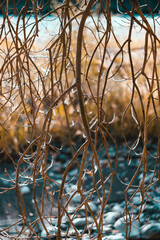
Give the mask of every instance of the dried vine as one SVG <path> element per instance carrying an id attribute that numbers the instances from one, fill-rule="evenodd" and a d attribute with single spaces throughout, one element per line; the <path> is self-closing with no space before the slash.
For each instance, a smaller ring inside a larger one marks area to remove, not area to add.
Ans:
<path id="1" fill-rule="evenodd" d="M 110 200 L 115 179 L 116 177 L 125 188 L 124 193 L 125 205 L 123 215 L 126 225 L 126 240 L 130 237 L 133 222 L 140 217 L 148 198 L 155 201 L 150 195 L 150 191 L 160 180 L 160 97 L 159 74 L 159 48 L 160 40 L 158 36 L 159 18 L 155 15 L 148 2 L 144 1 L 148 16 L 144 14 L 138 0 L 130 1 L 130 9 L 122 0 L 117 0 L 117 10 L 124 18 L 125 32 L 122 38 L 123 25 L 119 25 L 118 31 L 114 23 L 110 0 L 66 1 L 60 2 L 50 1 L 26 0 L 24 6 L 20 6 L 20 1 L 12 1 L 7 0 L 0 3 L 1 22 L 0 27 L 0 142 L 0 156 L 4 163 L 8 161 L 14 168 L 13 175 L 6 169 L 6 180 L 10 187 L 0 186 L 0 195 L 5 195 L 10 192 L 16 195 L 20 216 L 15 222 L 0 229 L 0 236 L 10 239 L 22 239 L 42 239 L 39 228 L 43 229 L 48 239 L 80 239 L 87 235 L 91 239 L 102 239 L 104 235 L 103 230 L 105 209 Z M 120 141 L 124 142 L 128 149 L 128 156 L 126 160 L 129 166 L 133 153 L 137 156 L 139 162 L 133 175 L 130 180 L 125 182 L 120 177 L 118 169 L 120 154 L 119 149 Z M 61 175 L 61 181 L 57 181 L 55 174 L 49 174 L 52 168 L 54 173 L 55 164 L 63 149 L 59 144 L 59 139 L 64 148 L 69 148 L 69 159 Z M 35 215 L 31 218 L 28 214 L 25 198 L 21 189 L 25 186 L 31 186 Z M 83 230 L 79 231 L 75 221 L 82 210 L 84 211 L 85 224 Z M 133 201 L 136 195 L 140 194 L 140 206 L 137 214 L 132 214 L 134 206 Z M 149 161 L 153 161 L 152 177 L 146 185 L 146 181 L 151 165 Z M 156 142 L 156 154 L 151 151 L 148 146 L 151 141 Z M 96 199 L 98 208 L 96 216 L 90 204 Z M 77 169 L 77 174 L 72 179 L 68 177 L 73 169 Z M 65 218 L 68 224 L 66 230 L 61 229 Z M 9 231 L 14 227 L 18 229 L 16 234 L 12 235 Z M 114 158 L 109 150 L 111 146 L 115 149 Z M 78 196 L 79 201 L 76 206 L 73 200 Z M 69 186 L 72 182 L 75 188 L 70 190 Z M 43 190 L 38 196 L 38 186 Z M 140 44 L 135 38 L 140 35 Z M 142 152 L 137 152 L 138 147 L 141 147 Z M 74 211 L 70 213 L 70 207 L 74 207 Z M 97 232 L 93 234 L 94 225 Z M 102 151 L 106 159 L 102 159 Z M 137 179 L 142 172 L 140 181 Z M 21 229 L 16 227 L 21 225 Z"/>

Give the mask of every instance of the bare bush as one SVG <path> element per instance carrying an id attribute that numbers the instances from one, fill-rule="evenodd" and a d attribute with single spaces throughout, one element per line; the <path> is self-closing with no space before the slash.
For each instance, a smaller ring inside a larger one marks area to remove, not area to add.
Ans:
<path id="1" fill-rule="evenodd" d="M 139 218 L 144 209 L 146 199 L 151 198 L 148 191 L 159 181 L 160 155 L 160 128 L 159 124 L 160 102 L 159 75 L 159 45 L 160 41 L 158 37 L 159 17 L 156 17 L 147 2 L 148 16 L 143 13 L 138 1 L 130 1 L 131 12 L 121 0 L 117 0 L 117 9 L 123 9 L 124 19 L 124 24 L 115 29 L 110 7 L 111 1 L 73 1 L 65 0 L 62 4 L 49 1 L 27 1 L 20 11 L 15 0 L 11 9 L 9 0 L 0 3 L 0 9 L 2 13 L 0 33 L 1 38 L 0 49 L 1 76 L 0 81 L 1 156 L 3 161 L 12 161 L 15 171 L 13 178 L 6 169 L 6 177 L 10 183 L 10 187 L 1 187 L 1 196 L 11 192 L 16 195 L 21 217 L 15 223 L 8 226 L 0 232 L 3 237 L 21 239 L 25 234 L 25 239 L 42 239 L 38 228 L 40 224 L 49 240 L 55 235 L 57 240 L 64 239 L 81 239 L 87 233 L 90 239 L 103 239 L 103 216 L 105 207 L 109 200 L 114 182 L 114 176 L 118 176 L 117 168 L 119 156 L 119 141 L 123 139 L 128 148 L 128 164 L 134 151 L 137 155 L 140 161 L 130 181 L 125 183 L 125 206 L 123 215 L 127 225 L 126 232 L 126 239 L 129 238 L 132 222 Z M 54 176 L 48 176 L 49 169 L 54 168 L 55 161 L 54 157 L 61 153 L 61 146 L 57 145 L 58 138 L 61 144 L 68 146 L 72 155 L 63 173 L 62 181 L 58 182 Z M 32 187 L 32 193 L 35 210 L 35 218 L 29 219 L 21 188 L 28 185 Z M 82 208 L 84 212 L 85 224 L 83 231 L 78 230 L 75 223 Z M 132 199 L 139 193 L 141 202 L 138 214 L 132 215 L 133 206 Z M 146 184 L 145 180 L 148 173 L 148 156 L 152 157 L 153 164 L 152 179 Z M 70 181 L 68 183 L 68 175 L 73 168 L 78 168 L 77 174 L 73 180 L 75 188 L 70 188 Z M 152 154 L 147 147 L 153 136 L 156 143 L 156 156 Z M 97 198 L 98 207 L 98 215 L 94 214 L 91 204 L 93 197 Z M 17 236 L 10 235 L 10 229 L 21 224 L 21 229 L 17 228 Z M 72 212 L 70 211 L 75 196 L 80 198 L 79 202 Z M 102 169 L 107 163 L 110 168 L 110 173 L 105 175 Z M 69 223 L 66 232 L 61 229 L 64 219 Z M 113 144 L 116 152 L 113 160 L 109 150 Z M 142 169 L 142 179 L 138 185 L 134 183 Z M 39 184 L 43 186 L 39 199 L 36 198 Z M 92 230 L 95 225 L 97 230 L 97 235 L 93 237 Z M 142 153 L 136 153 L 139 143 L 142 147 Z M 107 158 L 102 161 L 101 154 L 102 149 Z M 56 222 L 54 229 L 50 230 L 53 222 Z M 106 192 L 106 183 L 109 187 Z M 43 11 L 47 7 L 49 11 Z M 88 181 L 91 183 L 89 188 Z"/>

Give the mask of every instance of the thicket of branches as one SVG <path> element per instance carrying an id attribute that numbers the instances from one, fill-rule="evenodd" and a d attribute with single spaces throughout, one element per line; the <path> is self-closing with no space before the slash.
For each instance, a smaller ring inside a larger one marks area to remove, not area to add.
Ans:
<path id="1" fill-rule="evenodd" d="M 57 240 L 61 239 L 62 233 L 68 239 L 75 235 L 75 239 L 79 239 L 86 232 L 79 233 L 73 222 L 81 208 L 85 208 L 86 226 L 87 230 L 87 219 L 90 215 L 97 228 L 97 234 L 96 239 L 102 239 L 103 231 L 103 219 L 104 209 L 109 199 L 112 190 L 113 178 L 116 173 L 118 161 L 118 140 L 123 138 L 129 150 L 128 160 L 139 144 L 144 148 L 139 155 L 140 161 L 136 171 L 124 192 L 125 200 L 124 216 L 128 216 L 126 222 L 128 227 L 126 231 L 128 240 L 130 232 L 130 227 L 134 219 L 139 219 L 140 215 L 144 209 L 144 204 L 150 188 L 159 181 L 160 173 L 160 136 L 159 115 L 160 111 L 159 56 L 158 52 L 160 40 L 157 33 L 159 25 L 159 17 L 154 16 L 154 12 L 145 0 L 145 4 L 148 10 L 148 15 L 144 15 L 141 7 L 138 1 L 130 1 L 133 10 L 128 10 L 121 0 L 117 0 L 117 8 L 123 8 L 127 34 L 125 38 L 120 38 L 114 28 L 110 6 L 110 1 L 99 0 L 77 1 L 64 0 L 61 4 L 49 1 L 33 1 L 27 0 L 24 6 L 18 14 L 17 3 L 14 1 L 12 12 L 9 7 L 9 0 L 0 2 L 1 18 L 0 37 L 0 116 L 1 156 L 6 160 L 11 161 L 15 168 L 16 174 L 14 179 L 10 179 L 10 188 L 1 188 L 0 195 L 5 194 L 9 191 L 16 191 L 17 199 L 21 215 L 22 230 L 17 233 L 17 240 L 27 229 L 29 233 L 28 238 L 41 239 L 36 227 L 40 221 L 43 226 L 50 240 L 52 237 L 45 226 L 46 220 L 57 219 Z M 72 157 L 64 172 L 61 185 L 57 183 L 55 179 L 48 176 L 47 171 L 53 164 L 49 165 L 48 160 L 49 151 L 56 152 L 62 151 L 56 143 L 57 136 L 69 146 L 72 153 Z M 28 184 L 32 184 L 34 205 L 38 216 L 33 222 L 28 222 L 25 204 L 20 188 Z M 157 148 L 157 154 L 153 156 L 154 162 L 153 177 L 147 186 L 145 183 L 145 178 L 148 171 L 148 156 L 152 154 L 146 148 L 153 134 Z M 66 191 L 67 181 L 67 174 L 74 164 L 78 169 L 75 188 L 70 194 Z M 141 204 L 138 215 L 133 216 L 129 210 L 129 206 L 133 198 L 137 193 L 141 193 Z M 110 174 L 104 178 L 101 166 L 100 152 L 103 147 L 106 152 L 106 161 L 110 166 Z M 39 25 L 46 21 L 51 28 L 49 38 L 41 42 Z M 71 216 L 67 209 L 75 195 L 80 195 L 81 201 Z M 95 193 L 99 201 L 99 212 L 96 217 L 90 207 L 89 203 Z M 43 188 L 40 204 L 36 200 L 36 188 L 40 178 L 43 183 Z M 64 215 L 70 223 L 65 235 L 60 229 Z M 116 149 L 116 158 L 113 162 L 108 151 L 110 144 L 114 144 Z M 92 176 L 92 188 L 86 191 L 85 180 L 85 174 Z M 139 185 L 133 186 L 134 181 L 137 177 L 141 169 L 143 169 L 143 176 Z M 54 196 L 55 192 L 50 183 L 57 185 L 58 189 L 58 200 Z M 106 181 L 110 181 L 110 192 L 106 194 L 105 185 Z M 143 33 L 141 41 L 136 39 L 135 26 L 138 28 L 137 35 Z M 43 7 L 50 4 L 50 12 L 43 14 Z M 45 200 L 50 207 L 50 216 L 45 211 Z M 4 229 L 0 234 L 12 238 Z M 134 187 L 133 194 L 128 196 L 128 191 Z M 98 172 L 99 180 L 95 181 L 95 172 Z M 75 142 L 76 136 L 79 136 L 77 145 Z M 71 225 L 74 230 L 74 234 L 70 230 Z M 157 173 L 159 178 L 153 180 Z M 92 228 L 89 232 L 91 238 Z"/>

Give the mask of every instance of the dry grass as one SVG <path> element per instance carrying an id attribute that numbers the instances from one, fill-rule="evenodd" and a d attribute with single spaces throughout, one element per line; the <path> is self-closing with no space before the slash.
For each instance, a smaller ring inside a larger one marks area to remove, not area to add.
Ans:
<path id="1" fill-rule="evenodd" d="M 55 84 L 54 89 L 53 100 L 52 98 L 50 65 L 49 55 L 46 49 L 55 40 L 49 41 L 39 39 L 31 48 L 29 67 L 31 82 L 32 94 L 30 90 L 30 80 L 26 71 L 24 63 L 24 69 L 20 69 L 23 75 L 21 78 L 21 85 L 24 103 L 22 103 L 19 86 L 16 77 L 16 67 L 15 48 L 9 36 L 6 41 L 1 41 L 1 48 L 4 52 L 1 56 L 1 65 L 5 65 L 2 79 L 1 112 L 1 140 L 4 144 L 9 152 L 18 151 L 28 144 L 34 138 L 32 128 L 30 123 L 33 122 L 33 106 L 35 113 L 34 119 L 37 132 L 41 132 L 46 113 L 52 103 L 61 93 L 61 88 L 58 82 L 61 72 L 63 48 L 57 44 L 54 49 L 55 58 L 58 57 L 53 65 L 53 76 Z M 123 55 L 121 51 L 115 59 L 110 70 L 103 104 L 109 130 L 114 137 L 118 138 L 123 138 L 121 123 L 122 116 L 131 98 L 133 86 L 130 63 L 128 55 L 127 44 L 125 45 Z M 97 98 L 96 100 L 99 72 L 102 59 L 104 39 L 95 52 L 88 71 L 88 65 L 96 45 L 101 36 L 95 36 L 96 27 L 94 26 L 87 28 L 83 36 L 85 40 L 82 51 L 82 86 L 86 95 L 86 107 L 89 119 L 91 120 L 96 116 L 97 110 Z M 50 134 L 54 137 L 60 137 L 62 141 L 66 141 L 68 129 L 66 128 L 65 113 L 62 100 L 54 108 L 50 124 Z M 77 30 L 74 30 L 71 37 L 70 53 L 65 63 L 67 67 L 62 75 L 62 88 L 65 89 L 73 83 L 75 78 L 75 67 Z M 144 50 L 145 42 L 144 33 L 135 31 L 131 45 L 132 57 L 134 72 L 140 74 L 144 59 Z M 76 92 L 74 90 L 67 96 L 65 96 L 65 107 L 68 113 L 68 122 L 71 127 L 73 136 L 79 128 L 80 117 Z M 99 89 L 99 94 L 101 96 L 107 71 L 115 55 L 119 50 L 119 45 L 124 43 L 126 36 L 120 37 L 118 45 L 112 33 L 106 50 Z M 131 110 L 132 109 L 128 109 L 124 118 L 124 127 L 126 136 L 130 138 L 138 138 L 139 130 Z M 150 96 L 150 90 L 145 78 L 141 75 L 135 79 L 142 99 L 145 112 L 148 97 Z M 143 132 L 143 126 L 142 109 L 140 105 L 140 100 L 137 91 L 135 91 L 133 103 Z M 149 119 L 152 123 L 149 128 L 149 135 L 156 138 L 156 121 L 151 120 L 156 116 L 151 103 L 149 110 Z M 146 67 L 145 72 L 151 82 L 153 67 L 153 59 L 150 55 Z M 160 111 L 156 89 L 156 80 L 153 86 L 155 103 L 158 116 Z M 6 55 L 7 50 L 11 56 L 13 55 L 12 65 L 6 63 L 10 61 Z M 25 61 L 26 53 L 21 53 L 21 60 Z M 151 51 L 151 43 L 149 40 L 148 51 Z M 159 51 L 157 54 L 157 67 L 159 60 Z M 100 31 L 104 32 L 103 27 Z M 159 68 L 157 68 L 158 73 L 159 75 Z M 10 73 L 12 66 L 12 74 Z M 33 98 L 34 104 L 32 103 Z"/>

